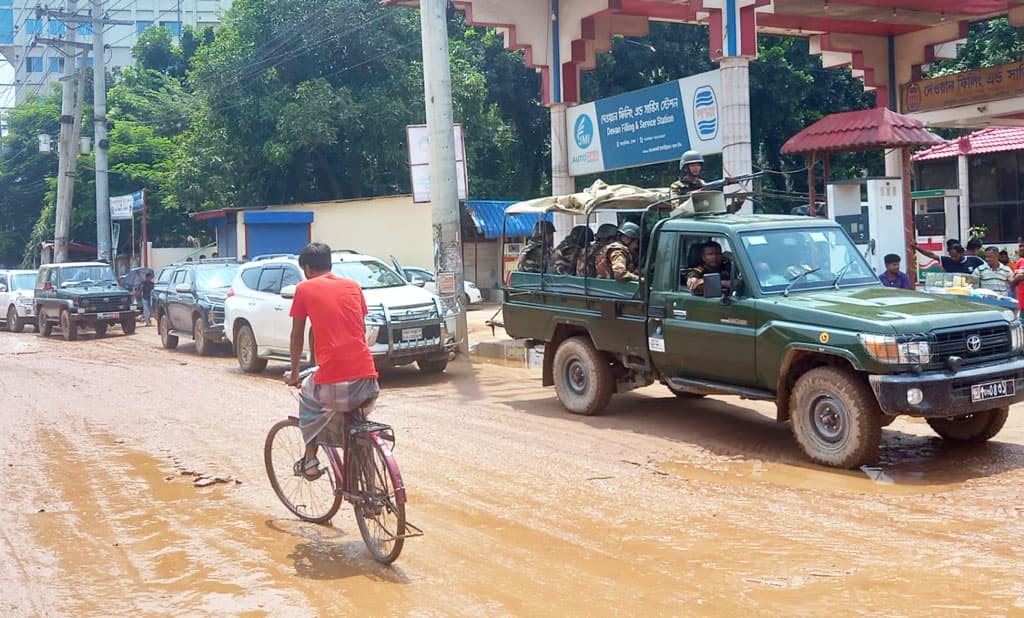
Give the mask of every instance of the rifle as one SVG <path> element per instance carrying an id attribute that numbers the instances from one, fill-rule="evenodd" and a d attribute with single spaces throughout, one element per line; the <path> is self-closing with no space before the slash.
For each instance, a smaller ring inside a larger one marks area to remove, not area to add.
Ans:
<path id="1" fill-rule="evenodd" d="M 763 170 L 758 172 L 743 175 L 731 178 L 725 178 L 707 183 L 699 190 L 719 190 L 730 184 L 735 184 L 748 181 L 764 175 L 767 172 Z"/>

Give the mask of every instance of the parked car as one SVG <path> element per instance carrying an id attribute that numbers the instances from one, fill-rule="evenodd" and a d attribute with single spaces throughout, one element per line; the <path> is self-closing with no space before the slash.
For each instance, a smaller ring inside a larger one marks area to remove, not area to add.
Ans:
<path id="1" fill-rule="evenodd" d="M 156 319 L 162 345 L 167 349 L 176 349 L 180 337 L 189 337 L 194 340 L 196 352 L 201 355 L 207 355 L 211 350 L 211 345 L 225 341 L 224 332 L 224 302 L 229 288 L 239 268 L 239 263 L 233 259 L 215 259 L 172 264 L 162 269 L 154 284 L 151 312 Z"/>
<path id="2" fill-rule="evenodd" d="M 440 373 L 446 368 L 449 354 L 457 346 L 454 337 L 454 318 L 436 295 L 408 283 L 392 269 L 376 258 L 347 251 L 335 251 L 332 255 L 332 273 L 354 280 L 362 287 L 370 314 L 367 318 L 367 338 L 377 367 L 405 365 L 416 362 L 420 370 L 429 373 Z M 294 287 L 305 278 L 296 258 L 270 258 L 244 264 L 240 267 L 226 298 L 225 336 L 232 342 L 240 367 L 247 372 L 258 372 L 264 369 L 268 359 L 288 361 L 292 320 L 289 316 Z M 313 362 L 310 339 L 307 338 L 302 360 Z"/>
<path id="3" fill-rule="evenodd" d="M 38 270 L 0 270 L 0 321 L 3 321 L 10 332 L 22 332 L 26 323 L 34 323 L 34 310 L 33 305 L 34 285 Z"/>
<path id="4" fill-rule="evenodd" d="M 134 334 L 136 325 L 136 312 L 131 309 L 131 293 L 119 287 L 111 265 L 100 262 L 74 262 L 44 265 L 40 268 L 35 282 L 33 304 L 36 316 L 38 334 L 45 337 L 50 335 L 54 325 L 59 325 L 66 340 L 75 340 L 78 336 L 79 328 L 83 326 L 93 329 L 99 337 L 105 335 L 109 326 L 119 323 L 125 334 Z"/>
<path id="5" fill-rule="evenodd" d="M 417 284 L 417 279 L 423 281 L 423 288 L 437 295 L 436 278 L 433 272 L 429 270 L 417 267 L 403 267 L 406 278 L 410 283 Z M 464 280 L 464 293 L 462 299 L 462 303 L 466 306 L 482 302 L 483 298 L 481 292 L 474 282 L 468 280 Z"/>

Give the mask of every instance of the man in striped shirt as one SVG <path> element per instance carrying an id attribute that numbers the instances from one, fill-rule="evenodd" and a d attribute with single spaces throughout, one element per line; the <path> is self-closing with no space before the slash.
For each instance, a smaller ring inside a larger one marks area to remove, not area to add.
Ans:
<path id="1" fill-rule="evenodd" d="M 988 246 L 985 251 L 985 263 L 975 269 L 974 274 L 979 277 L 981 287 L 985 289 L 991 290 L 1003 295 L 1008 294 L 1008 286 L 1013 276 L 1013 271 L 1007 265 L 1003 264 L 999 261 L 999 249 L 994 246 Z"/>

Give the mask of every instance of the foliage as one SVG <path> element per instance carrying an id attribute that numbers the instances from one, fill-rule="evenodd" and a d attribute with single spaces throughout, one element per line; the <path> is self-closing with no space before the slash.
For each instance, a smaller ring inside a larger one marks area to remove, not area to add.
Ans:
<path id="1" fill-rule="evenodd" d="M 925 77 L 931 78 L 981 68 L 1020 61 L 1024 56 L 1024 28 L 1011 26 L 1007 18 L 999 18 L 991 20 L 975 22 L 970 25 L 966 42 L 959 48 L 956 59 L 940 60 L 932 63 Z"/>

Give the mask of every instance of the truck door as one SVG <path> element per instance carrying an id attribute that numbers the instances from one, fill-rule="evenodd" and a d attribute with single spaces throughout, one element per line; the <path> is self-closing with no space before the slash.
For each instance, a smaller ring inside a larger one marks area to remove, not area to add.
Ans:
<path id="1" fill-rule="evenodd" d="M 192 283 L 187 269 L 178 269 L 174 274 L 171 284 L 167 292 L 166 310 L 171 324 L 171 328 L 191 332 L 192 328 L 191 317 L 191 311 L 193 303 Z M 138 300 L 141 308 L 141 299 Z M 187 289 L 190 291 L 179 291 L 183 290 Z"/>
<path id="2" fill-rule="evenodd" d="M 691 293 L 687 288 L 686 279 L 694 267 L 700 265 L 703 247 L 709 241 L 719 242 L 726 257 L 732 253 L 728 238 L 716 235 L 682 233 L 669 244 L 675 247 L 674 255 L 664 255 L 659 249 L 659 267 L 671 268 L 671 273 L 660 272 L 654 283 L 649 308 L 652 322 L 649 326 L 649 345 L 654 364 L 664 376 L 706 380 L 740 386 L 756 386 L 755 342 L 757 325 L 756 300 L 742 293 L 741 277 L 733 281 L 741 291 L 730 296 L 728 303 L 723 303 L 722 298 L 708 298 Z M 662 342 L 657 341 L 656 329 L 660 325 Z M 733 270 L 739 273 L 739 265 L 734 263 Z M 661 319 L 655 317 L 663 312 Z"/>

